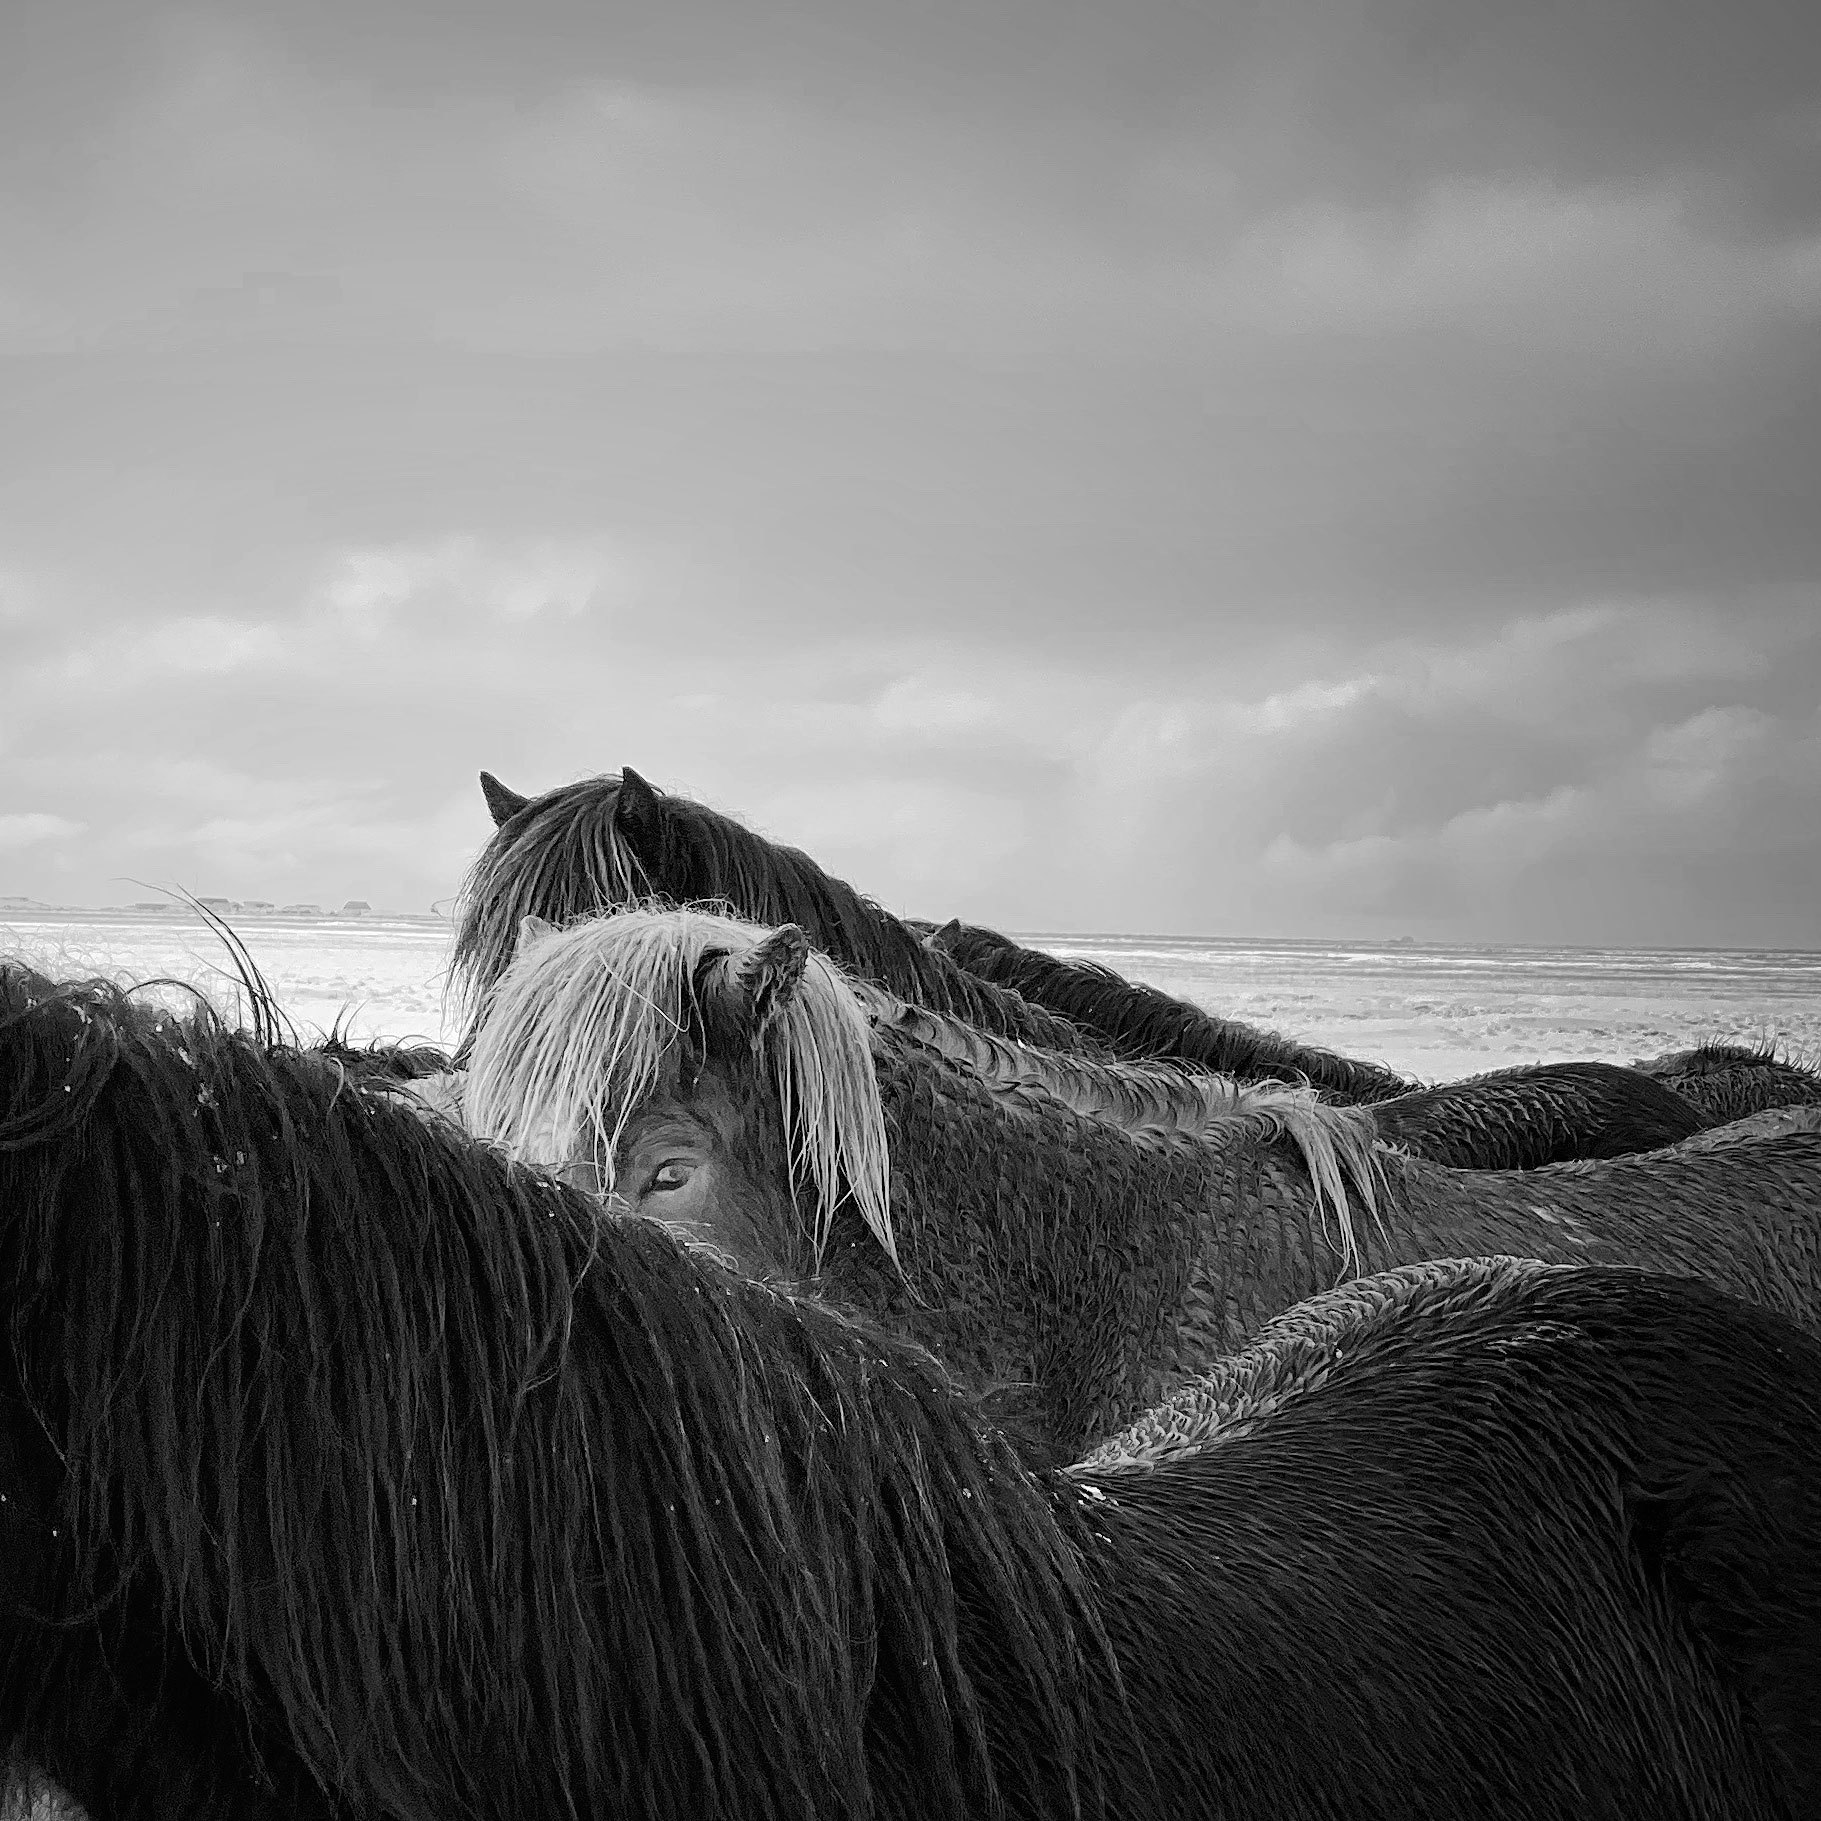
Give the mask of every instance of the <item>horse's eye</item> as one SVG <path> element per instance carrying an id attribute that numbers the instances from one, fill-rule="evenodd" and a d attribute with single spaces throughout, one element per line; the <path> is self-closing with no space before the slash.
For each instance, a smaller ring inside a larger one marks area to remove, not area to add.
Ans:
<path id="1" fill-rule="evenodd" d="M 692 1173 L 692 1166 L 680 1160 L 670 1160 L 659 1166 L 652 1176 L 649 1193 L 664 1192 L 679 1189 L 687 1183 Z"/>

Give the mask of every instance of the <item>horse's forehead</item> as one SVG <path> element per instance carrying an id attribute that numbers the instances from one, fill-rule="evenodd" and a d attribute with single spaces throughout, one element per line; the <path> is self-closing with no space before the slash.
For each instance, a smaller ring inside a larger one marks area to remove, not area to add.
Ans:
<path id="1" fill-rule="evenodd" d="M 675 1051 L 668 1059 L 651 1094 L 629 1115 L 623 1142 L 629 1146 L 667 1126 L 703 1137 L 727 1136 L 745 1123 L 752 1084 L 738 1079 L 720 1062 L 687 1061 Z"/>

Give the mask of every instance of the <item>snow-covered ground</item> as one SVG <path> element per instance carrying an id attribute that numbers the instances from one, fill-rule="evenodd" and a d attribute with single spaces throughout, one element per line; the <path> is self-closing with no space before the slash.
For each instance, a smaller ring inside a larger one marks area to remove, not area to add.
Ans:
<path id="1" fill-rule="evenodd" d="M 1297 943 L 1232 940 L 1180 942 L 1129 936 L 1026 938 L 1063 954 L 1089 957 L 1205 1007 L 1351 1056 L 1382 1061 L 1406 1073 L 1439 1081 L 1520 1062 L 1586 1059 L 1629 1062 L 1710 1040 L 1752 1042 L 1774 1039 L 1804 1057 L 1821 1052 L 1821 954 L 1790 951 L 1640 950 Z"/>
<path id="2" fill-rule="evenodd" d="M 236 918 L 233 926 L 283 1009 L 304 1032 L 327 1029 L 339 1016 L 356 1037 L 454 1039 L 458 1019 L 453 1004 L 445 1010 L 443 990 L 451 939 L 449 924 L 428 918 L 354 917 L 288 918 L 265 916 Z M 127 983 L 173 978 L 198 987 L 225 1010 L 234 1006 L 237 977 L 224 942 L 194 912 L 46 915 L 0 919 L 0 954 L 15 955 L 58 977 L 105 975 Z"/>
<path id="3" fill-rule="evenodd" d="M 1026 938 L 1061 953 L 1093 958 L 1223 1014 L 1430 1079 L 1444 1079 L 1522 1061 L 1588 1058 L 1627 1062 L 1710 1039 L 1782 1041 L 1804 1055 L 1821 1053 L 1821 954 L 1795 952 L 1542 949 L 1040 935 Z M 356 1036 L 417 1037 L 454 1044 L 460 1008 L 444 999 L 451 929 L 437 920 L 369 916 L 358 919 L 245 918 L 236 927 L 286 1012 L 305 1030 L 325 1028 L 337 1018 Z M 39 914 L 0 921 L 0 950 L 59 975 L 104 973 L 129 981 L 171 976 L 200 986 L 225 1007 L 233 1005 L 233 972 L 219 939 L 192 913 Z"/>

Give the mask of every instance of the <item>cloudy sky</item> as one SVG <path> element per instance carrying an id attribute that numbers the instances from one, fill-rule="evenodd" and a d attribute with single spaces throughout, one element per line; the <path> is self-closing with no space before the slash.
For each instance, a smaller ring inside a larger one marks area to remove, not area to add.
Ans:
<path id="1" fill-rule="evenodd" d="M 0 892 L 91 904 L 146 897 L 139 885 L 420 909 L 448 896 L 489 827 L 474 776 L 485 765 L 523 792 L 626 764 L 801 846 L 896 909 L 1044 928 L 1821 947 L 1821 31 L 1787 0 L 1512 6 L 1508 0 L 1099 0 L 665 0 L 662 5 L 168 7 L 58 0 L 10 17 L 0 73 Z"/>

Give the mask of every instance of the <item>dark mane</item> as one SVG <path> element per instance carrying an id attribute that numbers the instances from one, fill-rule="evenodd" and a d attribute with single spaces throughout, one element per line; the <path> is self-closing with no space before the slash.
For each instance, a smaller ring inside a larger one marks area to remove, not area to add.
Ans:
<path id="1" fill-rule="evenodd" d="M 1715 1041 L 1636 1064 L 1642 1072 L 1677 1091 L 1697 1106 L 1711 1124 L 1723 1124 L 1767 1110 L 1788 1106 L 1821 1105 L 1821 1072 L 1770 1042 L 1755 1047 Z"/>
<path id="2" fill-rule="evenodd" d="M 1637 1064 L 1641 1068 L 1654 1073 L 1673 1070 L 1693 1075 L 1740 1067 L 1767 1067 L 1795 1069 L 1804 1066 L 1794 1057 L 1787 1054 L 1773 1040 L 1751 1045 L 1717 1041 L 1710 1041 Z"/>
<path id="3" fill-rule="evenodd" d="M 1355 1060 L 1214 1014 L 1092 961 L 1063 959 L 1016 943 L 995 931 L 953 922 L 934 933 L 929 940 L 971 973 L 1058 1013 L 1107 1041 L 1119 1054 L 1139 1058 L 1178 1057 L 1218 1073 L 1311 1084 L 1334 1098 L 1365 1104 L 1409 1092 L 1414 1084 L 1380 1065 Z"/>
<path id="4" fill-rule="evenodd" d="M 521 918 L 532 914 L 559 925 L 633 899 L 651 897 L 678 905 L 721 903 L 742 918 L 770 926 L 795 922 L 825 952 L 852 972 L 915 1002 L 967 1019 L 999 1035 L 1027 1038 L 1066 1052 L 1095 1047 L 1072 1022 L 972 974 L 923 942 L 918 933 L 798 850 L 771 841 L 708 807 L 611 774 L 560 787 L 529 802 L 500 826 L 472 867 L 459 896 L 452 974 L 463 986 L 471 1013 L 511 956 Z"/>
<path id="5" fill-rule="evenodd" d="M 407 1082 L 456 1072 L 458 1065 L 453 1055 L 432 1043 L 375 1039 L 362 1045 L 349 1041 L 339 1020 L 320 1043 L 311 1046 L 311 1053 L 327 1061 L 334 1061 L 365 1081 Z"/>
<path id="6" fill-rule="evenodd" d="M 208 1736 L 244 1761 L 256 1748 L 355 1813 L 430 1817 L 631 1813 L 849 1816 L 916 1811 L 944 1815 L 1098 1808 L 1082 1748 L 1082 1653 L 1097 1650 L 1073 1558 L 1008 1447 L 963 1414 L 929 1358 L 798 1299 L 742 1282 L 688 1254 L 649 1222 L 601 1223 L 591 1202 L 422 1120 L 330 1059 L 231 1030 L 203 1007 L 181 1020 L 103 983 L 57 985 L 11 967 L 0 972 L 0 1264 L 7 1386 L 56 1456 L 57 1603 L 6 1660 L 0 1752 L 60 1737 L 42 1714 L 74 1635 L 65 1621 L 92 1608 L 157 1613 L 202 1683 L 243 1722 Z M 93 1770 L 76 1756 L 40 1766 L 79 1795 Z"/>

